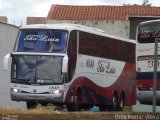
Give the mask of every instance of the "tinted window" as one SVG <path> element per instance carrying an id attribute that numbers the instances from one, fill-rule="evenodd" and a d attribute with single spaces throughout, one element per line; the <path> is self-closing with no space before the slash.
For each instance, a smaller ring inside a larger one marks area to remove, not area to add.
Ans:
<path id="1" fill-rule="evenodd" d="M 138 30 L 138 32 L 137 39 L 139 43 L 154 43 L 155 39 L 156 38 L 160 38 L 160 22 L 156 22 L 150 23 L 151 22 L 139 25 Z"/>
<path id="2" fill-rule="evenodd" d="M 80 31 L 79 48 L 79 53 L 92 56 L 104 58 L 117 60 L 122 61 L 131 62 L 135 62 L 135 44 L 123 41 L 109 37 L 101 36 L 89 33 L 81 32 Z"/>
<path id="3" fill-rule="evenodd" d="M 77 57 L 77 31 L 71 31 L 69 38 L 68 45 L 68 51 L 67 51 L 69 58 L 69 71 L 68 74 L 69 72 L 68 78 L 68 82 L 71 81 L 73 76 L 75 72 Z"/>
<path id="4" fill-rule="evenodd" d="M 92 56 L 99 56 L 99 47 L 98 49 L 99 45 L 99 41 L 100 37 L 96 35 L 88 33 L 82 32 L 80 30 L 79 35 L 79 53 Z"/>
<path id="5" fill-rule="evenodd" d="M 62 83 L 61 73 L 62 63 L 62 57 L 48 56 L 26 56 L 20 55 L 22 56 L 13 56 L 12 63 L 12 77 L 13 81 L 15 80 L 19 82 L 34 83 L 46 84 L 47 83 Z"/>
<path id="6" fill-rule="evenodd" d="M 65 52 L 67 36 L 67 32 L 66 31 L 56 30 L 46 30 L 30 29 L 22 29 L 19 33 L 18 40 L 16 46 L 15 51 L 21 51 L 26 52 L 30 51 L 37 52 Z"/>

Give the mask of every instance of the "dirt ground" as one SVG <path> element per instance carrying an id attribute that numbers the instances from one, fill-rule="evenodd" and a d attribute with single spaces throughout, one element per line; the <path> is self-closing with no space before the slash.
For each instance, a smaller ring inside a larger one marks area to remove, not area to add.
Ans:
<path id="1" fill-rule="evenodd" d="M 10 108 L 4 108 L 0 109 L 0 119 L 3 120 L 113 120 L 114 118 L 114 114 L 112 114 L 105 112 L 104 113 L 100 112 L 95 112 L 97 113 L 91 112 L 70 112 L 64 111 L 54 111 L 53 108 L 39 108 L 30 110 L 26 110 Z"/>
<path id="2" fill-rule="evenodd" d="M 146 113 L 136 113 L 129 111 L 129 112 L 125 110 L 124 112 L 90 112 L 86 111 L 78 112 L 57 111 L 54 111 L 53 108 L 45 108 L 41 107 L 39 108 L 30 110 L 26 110 L 11 108 L 1 108 L 0 111 L 0 120 L 150 120 L 154 119 L 156 120 L 160 120 L 160 114 L 158 114 L 154 116 L 152 114 Z"/>
<path id="3" fill-rule="evenodd" d="M 17 120 L 113 120 L 115 119 L 114 114 L 98 113 L 76 113 L 78 112 L 71 113 L 65 112 L 67 113 L 62 112 L 64 113 L 60 113 L 44 114 L 2 114 L 0 117 L 3 120 L 14 120 L 12 119 Z"/>

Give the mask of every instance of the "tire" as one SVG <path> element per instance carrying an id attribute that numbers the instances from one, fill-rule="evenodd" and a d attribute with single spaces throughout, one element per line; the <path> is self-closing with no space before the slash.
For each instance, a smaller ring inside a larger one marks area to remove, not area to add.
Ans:
<path id="1" fill-rule="evenodd" d="M 117 92 L 115 92 L 112 97 L 112 101 L 111 105 L 107 106 L 107 110 L 110 111 L 117 111 L 118 105 L 118 95 L 115 93 Z"/>
<path id="2" fill-rule="evenodd" d="M 41 102 L 40 104 L 45 107 L 47 107 L 48 103 L 44 102 Z"/>
<path id="3" fill-rule="evenodd" d="M 57 105 L 54 110 L 57 111 L 58 110 L 59 111 L 63 111 L 63 105 Z"/>
<path id="4" fill-rule="evenodd" d="M 67 109 L 69 112 L 80 111 L 81 109 L 80 105 L 81 107 L 80 102 L 79 96 L 78 98 L 76 95 L 75 102 L 71 104 L 69 104 L 67 105 Z"/>
<path id="5" fill-rule="evenodd" d="M 27 109 L 33 109 L 37 107 L 38 103 L 35 101 L 36 102 L 31 101 L 27 101 L 26 103 L 27 107 Z"/>
<path id="6" fill-rule="evenodd" d="M 81 89 L 78 89 L 75 94 L 75 96 L 74 103 L 68 104 L 67 105 L 67 110 L 70 112 L 76 111 L 80 111 L 82 107 L 81 102 L 82 98 L 82 94 Z"/>
<path id="7" fill-rule="evenodd" d="M 74 111 L 80 111 L 81 110 L 81 106 L 82 94 L 80 91 L 77 91 L 75 97 L 74 107 Z"/>
<path id="8" fill-rule="evenodd" d="M 123 111 L 125 103 L 125 96 L 126 95 L 122 94 L 119 100 L 118 109 L 119 111 Z"/>
<path id="9" fill-rule="evenodd" d="M 74 111 L 73 104 L 68 104 L 66 105 L 67 107 L 68 112 L 73 112 Z"/>
<path id="10" fill-rule="evenodd" d="M 104 105 L 100 105 L 99 107 L 100 111 L 106 111 L 107 109 L 108 108 Z"/>

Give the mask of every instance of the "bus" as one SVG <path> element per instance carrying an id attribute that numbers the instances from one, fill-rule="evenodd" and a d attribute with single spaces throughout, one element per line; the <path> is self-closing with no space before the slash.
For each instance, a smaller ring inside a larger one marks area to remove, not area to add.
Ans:
<path id="1" fill-rule="evenodd" d="M 149 20 L 151 21 L 146 21 L 139 24 L 137 28 L 136 53 L 136 62 L 137 80 L 137 97 L 138 101 L 142 104 L 147 104 L 151 105 L 153 101 L 153 83 L 154 65 L 154 52 L 155 40 L 156 38 L 160 38 L 160 20 Z M 160 65 L 159 54 L 158 57 L 158 64 L 157 85 L 157 96 L 156 101 L 157 105 L 160 104 Z M 159 46 L 160 46 L 159 42 L 158 45 Z M 158 50 L 159 52 L 159 48 L 158 46 Z"/>
<path id="2" fill-rule="evenodd" d="M 107 110 L 112 111 L 123 110 L 124 106 L 130 106 L 136 104 L 136 79 L 135 56 L 135 41 L 116 37 L 106 34 L 104 31 L 76 24 L 47 24 L 27 25 L 21 28 L 20 28 L 13 52 L 5 56 L 4 61 L 4 67 L 7 69 L 9 57 L 11 61 L 11 99 L 14 101 L 26 101 L 27 107 L 28 109 L 33 108 L 39 103 L 46 106 L 49 103 L 59 106 L 67 106 L 68 111 L 78 111 L 84 109 L 88 109 L 95 105 L 105 112 Z"/>

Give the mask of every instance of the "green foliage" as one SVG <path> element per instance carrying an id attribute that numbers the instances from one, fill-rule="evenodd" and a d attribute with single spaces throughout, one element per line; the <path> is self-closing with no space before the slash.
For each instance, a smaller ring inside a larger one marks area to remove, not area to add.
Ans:
<path id="1" fill-rule="evenodd" d="M 150 0 L 143 0 L 143 3 L 141 4 L 123 4 L 123 6 L 148 6 L 149 7 L 153 5 L 148 1 Z"/>

